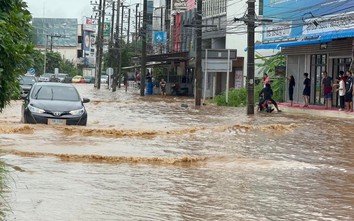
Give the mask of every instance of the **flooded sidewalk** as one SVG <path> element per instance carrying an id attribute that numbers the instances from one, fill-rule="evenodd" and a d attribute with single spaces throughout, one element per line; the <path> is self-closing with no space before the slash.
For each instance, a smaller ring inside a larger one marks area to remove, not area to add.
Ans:
<path id="1" fill-rule="evenodd" d="M 330 109 L 325 109 L 325 107 L 324 106 L 316 105 L 310 105 L 307 107 L 303 107 L 303 105 L 299 104 L 293 104 L 293 106 L 292 107 L 290 103 L 283 102 L 278 104 L 281 109 L 286 111 L 287 113 L 296 114 L 303 114 L 312 116 L 317 117 L 324 117 L 337 118 L 354 119 L 354 112 L 348 112 L 344 110 L 339 110 L 339 108 L 334 107 Z"/>
<path id="2" fill-rule="evenodd" d="M 352 183 L 354 172 L 353 131 L 347 128 L 354 128 L 354 121 L 345 121 L 339 118 L 326 118 L 292 113 L 286 110 L 280 113 L 257 113 L 253 116 L 247 116 L 245 108 L 218 107 L 213 104 L 195 108 L 193 98 L 183 97 L 139 96 L 139 91 L 130 88 L 126 94 L 123 88 L 113 93 L 104 88 L 97 90 L 91 85 L 76 85 L 81 95 L 92 100 L 86 106 L 88 113 L 88 127 L 37 125 L 25 125 L 20 123 L 21 101 L 15 101 L 0 114 L 0 137 L 1 159 L 6 165 L 5 184 L 2 196 L 2 220 L 187 220 L 354 220 L 354 189 Z"/>

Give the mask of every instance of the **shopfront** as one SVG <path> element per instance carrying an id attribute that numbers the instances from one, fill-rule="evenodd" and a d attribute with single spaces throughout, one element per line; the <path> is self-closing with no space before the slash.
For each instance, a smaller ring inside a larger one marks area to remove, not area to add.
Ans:
<path id="1" fill-rule="evenodd" d="M 311 89 L 310 104 L 323 105 L 324 103 L 322 83 L 322 72 L 327 71 L 328 75 L 333 79 L 333 83 L 336 84 L 339 71 L 346 71 L 350 69 L 352 62 L 352 50 L 354 50 L 353 46 L 352 46 L 354 38 L 348 38 L 344 39 L 337 39 L 327 43 L 326 46 L 320 44 L 316 44 L 294 47 L 283 47 L 282 52 L 287 58 L 287 76 L 293 75 L 295 77 L 296 85 L 294 92 L 294 99 L 295 103 L 303 103 L 302 91 L 303 89 L 303 75 L 306 71 L 308 73 L 311 81 Z M 332 106 L 339 106 L 338 95 L 334 88 L 332 99 Z M 288 94 L 286 98 L 288 101 Z"/>
<path id="2" fill-rule="evenodd" d="M 354 1 L 350 0 L 335 1 L 321 0 L 289 0 L 285 1 L 277 0 L 263 0 L 263 17 L 272 19 L 272 23 L 263 25 L 263 33 L 262 44 L 255 45 L 255 49 L 281 49 L 281 53 L 287 56 L 287 76 L 293 75 L 295 77 L 296 85 L 294 92 L 294 103 L 303 103 L 303 98 L 302 94 L 303 86 L 303 74 L 308 72 L 311 82 L 311 89 L 310 104 L 323 105 L 322 71 L 326 71 L 333 78 L 335 84 L 339 71 L 345 71 L 353 68 L 354 34 Z M 337 106 L 338 94 L 334 91 L 332 98 L 332 105 Z"/>

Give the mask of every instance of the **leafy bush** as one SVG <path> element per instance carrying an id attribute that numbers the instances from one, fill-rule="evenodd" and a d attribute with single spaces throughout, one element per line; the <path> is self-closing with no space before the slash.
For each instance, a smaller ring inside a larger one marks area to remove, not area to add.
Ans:
<path id="1" fill-rule="evenodd" d="M 229 92 L 229 101 L 230 102 L 226 103 L 226 98 L 225 91 L 223 94 L 215 96 L 214 101 L 212 101 L 218 105 L 218 106 L 222 106 L 241 107 L 246 106 L 247 102 L 247 90 L 246 88 L 243 88 L 239 89 L 231 89 Z M 282 102 L 284 101 L 285 79 L 281 78 L 277 79 L 272 80 L 272 84 L 271 84 L 273 92 L 273 99 L 277 102 Z M 263 88 L 263 84 L 259 84 L 255 86 L 254 93 L 254 99 L 255 103 L 258 103 L 260 90 L 261 91 Z"/>
<path id="2" fill-rule="evenodd" d="M 245 88 L 240 88 L 242 89 L 231 89 L 229 92 L 229 101 L 230 102 L 226 103 L 226 96 L 224 92 L 222 95 L 215 96 L 214 101 L 218 106 L 226 106 L 237 107 L 241 107 L 246 105 L 247 91 Z"/>

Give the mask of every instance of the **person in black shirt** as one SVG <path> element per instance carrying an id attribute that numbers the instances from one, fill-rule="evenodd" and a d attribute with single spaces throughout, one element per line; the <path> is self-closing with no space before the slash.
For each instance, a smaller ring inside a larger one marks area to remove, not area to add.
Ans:
<path id="1" fill-rule="evenodd" d="M 308 73 L 304 73 L 304 88 L 303 92 L 304 100 L 304 107 L 308 107 L 309 103 L 310 94 L 311 88 L 311 81 L 308 77 Z"/>
<path id="2" fill-rule="evenodd" d="M 259 94 L 259 96 L 262 96 L 263 94 L 263 102 L 261 103 L 266 102 L 266 106 L 267 105 L 269 101 L 274 105 L 278 112 L 282 112 L 281 111 L 278 107 L 277 103 L 272 99 L 273 92 L 271 88 L 270 84 L 266 84 L 264 88 L 263 88 Z"/>
<path id="3" fill-rule="evenodd" d="M 288 89 L 289 95 L 289 99 L 291 103 L 291 106 L 293 106 L 293 96 L 295 84 L 295 80 L 293 75 L 292 74 L 289 78 L 289 85 Z"/>
<path id="4" fill-rule="evenodd" d="M 345 86 L 346 92 L 345 97 L 346 107 L 346 111 L 352 112 L 353 96 L 353 82 L 352 75 L 351 71 L 348 70 L 346 73 L 347 78 L 346 81 L 346 88 Z"/>

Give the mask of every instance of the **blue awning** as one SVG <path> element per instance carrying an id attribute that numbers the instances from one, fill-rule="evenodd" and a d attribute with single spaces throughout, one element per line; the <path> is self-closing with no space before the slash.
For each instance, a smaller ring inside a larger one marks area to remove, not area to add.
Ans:
<path id="1" fill-rule="evenodd" d="M 271 43 L 269 44 L 255 44 L 255 50 L 264 49 L 279 49 L 278 46 L 279 43 Z M 247 51 L 247 48 L 244 50 Z"/>
<path id="2" fill-rule="evenodd" d="M 316 44 L 327 43 L 331 41 L 331 39 L 326 39 L 328 40 L 316 40 L 304 41 L 300 41 L 288 42 L 280 43 L 278 44 L 278 48 L 287 47 L 300 46 L 305 45 Z"/>
<path id="3" fill-rule="evenodd" d="M 282 48 L 283 47 L 289 47 L 306 45 L 315 44 L 326 43 L 332 41 L 328 39 L 323 39 L 325 40 L 316 40 L 298 41 L 286 42 L 282 42 L 266 44 L 256 44 L 255 46 L 255 50 L 266 49 L 276 49 L 278 50 Z M 247 48 L 244 50 L 247 51 Z"/>
<path id="4" fill-rule="evenodd" d="M 322 40 L 330 40 L 342 38 L 354 37 L 354 29 L 350 29 L 352 30 L 337 31 L 327 32 L 319 34 L 319 39 Z"/>

